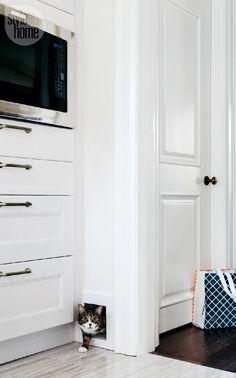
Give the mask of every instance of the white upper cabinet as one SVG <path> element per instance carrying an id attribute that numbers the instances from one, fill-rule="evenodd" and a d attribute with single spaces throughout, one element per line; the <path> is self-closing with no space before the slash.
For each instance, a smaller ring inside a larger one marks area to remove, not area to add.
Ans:
<path id="1" fill-rule="evenodd" d="M 65 12 L 70 14 L 74 14 L 74 0 L 38 0 L 42 2 L 50 5 Z"/>

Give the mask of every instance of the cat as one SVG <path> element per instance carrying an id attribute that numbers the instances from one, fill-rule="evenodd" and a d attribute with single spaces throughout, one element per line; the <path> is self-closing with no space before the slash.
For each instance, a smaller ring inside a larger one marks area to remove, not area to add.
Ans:
<path id="1" fill-rule="evenodd" d="M 78 304 L 78 322 L 82 332 L 83 338 L 83 342 L 82 346 L 78 349 L 80 353 L 84 353 L 88 351 L 89 346 L 92 336 L 105 331 L 105 309 L 103 306 L 89 305 L 84 305 Z"/>

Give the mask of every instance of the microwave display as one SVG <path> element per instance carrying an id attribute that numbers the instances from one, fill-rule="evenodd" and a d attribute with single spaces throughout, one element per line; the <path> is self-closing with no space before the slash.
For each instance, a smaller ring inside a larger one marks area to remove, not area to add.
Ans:
<path id="1" fill-rule="evenodd" d="M 35 107 L 63 112 L 67 112 L 67 41 L 44 31 L 40 40 L 28 46 L 23 46 L 12 41 L 8 36 L 5 29 L 5 16 L 0 15 L 0 100 L 27 105 Z"/>

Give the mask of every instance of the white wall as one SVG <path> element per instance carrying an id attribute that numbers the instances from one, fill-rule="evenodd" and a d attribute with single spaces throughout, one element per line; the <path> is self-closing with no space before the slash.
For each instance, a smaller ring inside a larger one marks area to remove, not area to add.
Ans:
<path id="1" fill-rule="evenodd" d="M 154 124 L 155 102 L 155 88 L 152 84 L 155 73 L 155 0 L 148 0 L 148 4 L 140 0 L 78 0 L 75 25 L 78 32 L 78 92 L 77 96 L 78 126 L 75 145 L 76 157 L 75 187 L 77 216 L 75 233 L 76 275 L 75 302 L 82 301 L 107 305 L 108 315 L 108 339 L 106 343 L 95 344 L 113 349 L 119 353 L 135 355 L 152 351 L 156 345 L 154 328 L 156 299 L 155 290 L 155 132 Z M 76 340 L 79 340 L 79 330 L 76 326 Z M 124 328 L 127 335 L 124 339 Z"/>
<path id="2" fill-rule="evenodd" d="M 113 327 L 111 316 L 112 312 L 113 278 L 113 175 L 114 153 L 114 119 L 115 97 L 115 37 L 114 4 L 113 0 L 78 0 L 76 4 L 76 20 L 75 24 L 78 35 L 77 75 L 78 79 L 77 107 L 78 115 L 78 128 L 76 132 L 75 150 L 76 156 L 75 188 L 77 213 L 75 234 L 76 274 L 75 302 L 84 301 L 106 304 L 110 313 L 109 318 L 109 328 Z"/>

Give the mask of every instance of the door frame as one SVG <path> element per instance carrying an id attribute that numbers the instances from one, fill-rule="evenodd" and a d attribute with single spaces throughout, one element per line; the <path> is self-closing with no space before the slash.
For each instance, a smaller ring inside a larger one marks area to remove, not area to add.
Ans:
<path id="1" fill-rule="evenodd" d="M 229 152 L 229 137 L 230 133 L 229 114 L 230 94 L 228 90 L 228 80 L 230 79 L 229 62 L 229 39 L 230 35 L 229 30 L 229 18 L 232 11 L 232 5 L 226 0 L 211 0 L 212 15 L 211 16 L 211 30 L 212 34 L 211 53 L 211 176 L 216 176 L 218 179 L 218 183 L 214 190 L 212 190 L 211 197 L 211 264 L 212 268 L 217 267 L 223 268 L 230 266 L 230 257 L 229 236 L 228 231 L 230 227 L 230 221 L 229 217 L 230 209 L 229 204 L 230 194 L 229 179 L 230 181 L 229 163 L 231 159 Z"/>
<path id="2" fill-rule="evenodd" d="M 155 332 L 157 312 L 156 272 L 156 175 L 156 93 L 152 83 L 156 76 L 156 51 L 155 47 L 156 39 L 155 25 L 156 15 L 156 0 L 115 0 L 116 30 L 116 99 L 115 152 L 114 177 L 114 348 L 115 352 L 130 355 L 140 355 L 153 350 L 158 342 Z"/>
<path id="3" fill-rule="evenodd" d="M 228 170 L 229 172 L 228 189 L 229 194 L 228 199 L 228 228 L 229 252 L 228 254 L 231 267 L 235 267 L 236 261 L 236 253 L 234 252 L 236 247 L 236 182 L 235 184 L 236 176 L 236 133 L 235 129 L 236 115 L 236 64 L 232 63 L 236 61 L 236 6 L 234 0 L 230 0 L 228 4 L 228 39 L 227 37 L 228 45 L 228 79 L 227 83 L 228 105 L 228 146 L 229 144 L 228 153 Z"/>
<path id="4" fill-rule="evenodd" d="M 158 95 L 153 88 L 153 81 L 158 81 L 158 37 L 157 22 L 159 1 L 153 0 L 115 0 L 114 10 L 116 17 L 116 108 L 115 143 L 114 184 L 114 341 L 114 352 L 137 356 L 153 351 L 159 343 L 159 296 L 158 277 L 159 268 L 158 259 L 160 248 L 157 236 L 159 232 L 158 217 L 158 169 L 159 149 L 158 122 Z M 232 214 L 229 210 L 231 204 L 229 178 L 227 167 L 231 156 L 226 157 L 226 148 L 230 133 L 228 115 L 230 94 L 225 82 L 225 74 L 229 75 L 229 63 L 226 57 L 229 35 L 226 35 L 226 24 L 233 6 L 226 0 L 212 0 L 212 52 L 211 102 L 212 112 L 211 117 L 213 125 L 211 155 L 214 162 L 211 174 L 219 177 L 220 181 L 216 191 L 211 200 L 211 216 L 213 227 L 211 238 L 212 242 L 212 266 L 225 266 L 230 262 L 229 246 L 229 235 L 226 231 L 232 221 Z M 224 242 L 218 237 L 220 229 L 224 234 L 227 241 L 227 253 L 221 254 Z M 222 216 L 225 221 L 225 229 L 222 231 Z M 219 160 L 219 150 L 223 158 Z M 226 125 L 223 129 L 222 124 Z"/>

